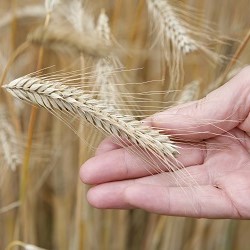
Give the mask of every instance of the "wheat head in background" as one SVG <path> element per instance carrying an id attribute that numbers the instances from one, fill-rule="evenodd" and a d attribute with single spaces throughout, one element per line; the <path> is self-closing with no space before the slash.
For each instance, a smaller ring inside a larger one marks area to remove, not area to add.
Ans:
<path id="1" fill-rule="evenodd" d="M 105 135 L 112 135 L 115 142 L 122 146 L 129 146 L 131 152 L 143 158 L 149 173 L 180 170 L 181 166 L 175 158 L 180 142 L 158 130 L 146 126 L 141 120 L 154 113 L 175 105 L 182 104 L 202 97 L 222 84 L 249 62 L 249 35 L 250 23 L 248 10 L 249 0 L 229 1 L 201 0 L 137 0 L 118 1 L 104 0 L 91 1 L 83 0 L 36 0 L 12 1 L 2 0 L 0 4 L 0 85 L 5 87 L 0 90 L 0 249 L 137 249 L 198 249 L 248 249 L 250 228 L 249 221 L 192 219 L 161 216 L 138 210 L 127 211 L 99 210 L 90 207 L 85 198 L 88 187 L 79 182 L 78 172 L 80 165 L 93 155 L 98 144 Z M 184 170 L 176 172 L 176 181 L 180 183 L 193 177 Z M 6 90 L 16 97 L 12 98 Z"/>

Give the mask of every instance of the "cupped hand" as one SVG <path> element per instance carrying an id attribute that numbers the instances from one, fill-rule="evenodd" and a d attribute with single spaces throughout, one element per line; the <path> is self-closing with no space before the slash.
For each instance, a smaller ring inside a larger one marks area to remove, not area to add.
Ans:
<path id="1" fill-rule="evenodd" d="M 180 154 L 177 158 L 189 173 L 185 179 L 178 179 L 178 172 L 184 170 L 178 170 L 177 173 L 165 172 L 150 174 L 145 162 L 128 150 L 115 145 L 109 137 L 100 144 L 95 156 L 83 165 L 80 172 L 80 177 L 84 183 L 94 185 L 88 192 L 87 198 L 90 204 L 98 208 L 111 208 L 124 209 L 139 208 L 152 212 L 167 215 L 213 218 L 239 218 L 250 219 L 250 213 L 250 114 L 250 67 L 246 67 L 236 76 L 223 86 L 201 100 L 178 106 L 152 116 L 146 121 L 150 126 L 162 129 L 167 133 L 182 139 L 182 141 L 192 141 L 192 143 L 181 143 Z"/>

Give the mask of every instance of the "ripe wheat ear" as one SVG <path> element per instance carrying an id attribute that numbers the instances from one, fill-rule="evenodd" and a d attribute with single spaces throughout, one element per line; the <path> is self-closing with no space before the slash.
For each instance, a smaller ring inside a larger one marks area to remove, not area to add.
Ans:
<path id="1" fill-rule="evenodd" d="M 178 164 L 175 165 L 173 162 L 177 162 L 174 157 L 177 153 L 177 146 L 175 146 L 167 135 L 161 133 L 161 131 L 144 125 L 139 121 L 135 120 L 132 116 L 119 114 L 116 110 L 109 108 L 101 101 L 94 99 L 91 94 L 87 94 L 81 89 L 65 85 L 59 82 L 55 82 L 43 79 L 42 77 L 38 77 L 24 76 L 13 81 L 3 87 L 14 96 L 22 100 L 38 105 L 47 109 L 53 113 L 57 110 L 83 118 L 100 130 L 105 132 L 106 134 L 113 135 L 118 142 L 123 146 L 131 143 L 144 150 L 146 155 L 151 154 L 155 155 L 159 161 L 166 163 L 166 168 L 171 171 L 179 169 Z"/>

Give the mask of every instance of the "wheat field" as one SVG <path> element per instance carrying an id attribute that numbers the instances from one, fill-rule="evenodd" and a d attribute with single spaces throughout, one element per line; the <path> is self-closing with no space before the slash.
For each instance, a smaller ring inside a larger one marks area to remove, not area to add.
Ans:
<path id="1" fill-rule="evenodd" d="M 80 166 L 93 155 L 99 143 L 108 135 L 114 135 L 116 143 L 122 146 L 134 144 L 133 153 L 143 158 L 150 165 L 149 174 L 163 170 L 154 164 L 159 161 L 169 172 L 182 168 L 175 159 L 178 149 L 178 142 L 157 130 L 142 124 L 141 120 L 158 111 L 201 98 L 222 85 L 250 62 L 250 20 L 249 16 L 250 0 L 123 0 L 21 0 L 0 0 L 0 212 L 0 249 L 16 249 L 37 250 L 41 249 L 104 250 L 156 250 L 248 250 L 250 246 L 250 223 L 246 220 L 214 220 L 164 216 L 153 214 L 140 210 L 101 210 L 91 207 L 85 198 L 89 187 L 81 182 L 79 176 Z M 190 178 L 184 170 L 176 179 Z"/>

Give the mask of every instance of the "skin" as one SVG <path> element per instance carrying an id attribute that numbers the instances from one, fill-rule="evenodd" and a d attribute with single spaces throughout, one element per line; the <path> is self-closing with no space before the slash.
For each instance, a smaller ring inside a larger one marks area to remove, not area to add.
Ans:
<path id="1" fill-rule="evenodd" d="M 165 130 L 167 134 L 178 136 L 184 141 L 192 141 L 192 143 L 185 143 L 181 144 L 180 154 L 177 158 L 191 175 L 176 181 L 176 174 L 168 172 L 149 174 L 144 162 L 138 157 L 132 154 L 128 150 L 121 148 L 113 143 L 111 138 L 107 138 L 100 144 L 95 156 L 86 162 L 80 170 L 80 177 L 84 183 L 93 185 L 88 192 L 87 197 L 89 203 L 94 207 L 105 209 L 109 208 L 124 209 L 140 208 L 150 212 L 166 215 L 183 216 L 201 218 L 227 218 L 250 219 L 250 213 L 250 102 L 250 68 L 249 65 L 227 83 L 204 98 L 184 105 L 175 107 L 154 115 L 145 121 L 148 125 Z"/>

